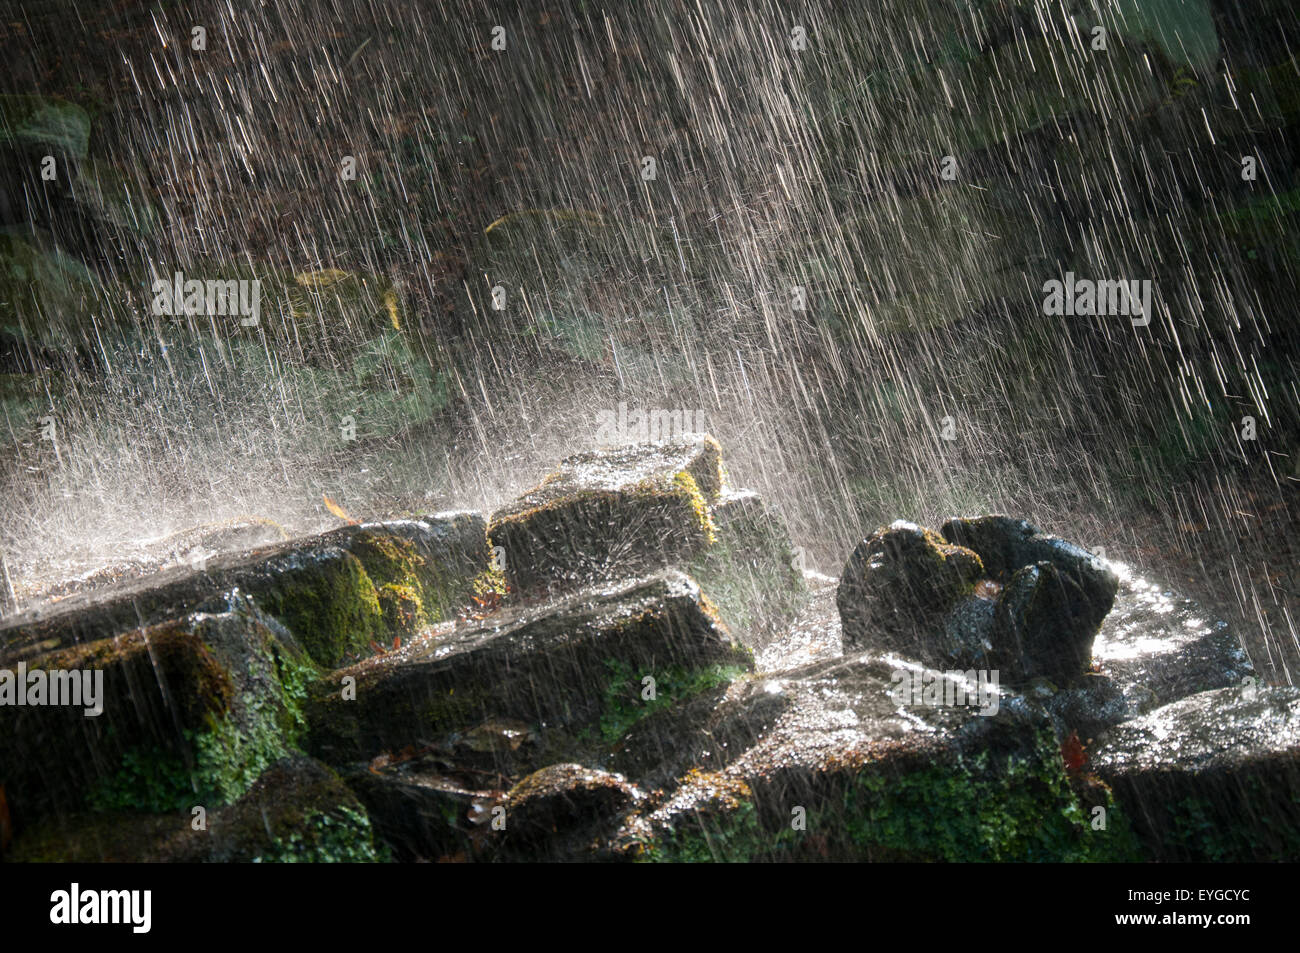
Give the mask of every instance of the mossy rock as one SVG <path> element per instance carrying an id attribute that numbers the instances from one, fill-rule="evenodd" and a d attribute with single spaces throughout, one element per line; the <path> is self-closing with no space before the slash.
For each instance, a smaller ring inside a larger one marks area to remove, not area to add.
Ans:
<path id="1" fill-rule="evenodd" d="M 180 564 L 99 589 L 71 594 L 48 612 L 38 608 L 9 618 L 0 627 L 0 645 L 15 650 L 34 645 L 64 645 L 107 638 L 128 629 L 198 611 L 223 611 L 232 590 L 251 595 L 259 607 L 284 624 L 316 663 L 330 668 L 367 651 L 371 641 L 389 641 L 396 632 L 386 622 L 375 582 L 365 568 L 368 562 L 382 585 L 407 586 L 422 605 L 421 620 L 440 621 L 470 601 L 476 577 L 488 568 L 483 518 L 474 514 L 455 513 L 422 519 L 347 527 L 314 537 L 213 556 L 198 568 Z M 271 529 L 258 524 L 248 530 L 256 535 Z"/>
<path id="2" fill-rule="evenodd" d="M 1150 859 L 1177 862 L 1293 862 L 1300 858 L 1300 691 L 1289 687 L 1268 687 L 1252 684 L 1198 693 L 1117 726 L 1098 739 L 1091 758 L 1093 767 L 1131 817 L 1134 830 Z"/>
<path id="3" fill-rule="evenodd" d="M 790 729 L 801 723 L 815 725 L 815 711 L 807 707 L 815 696 L 804 692 L 768 736 L 723 771 L 693 769 L 648 817 L 654 835 L 643 849 L 643 859 L 666 861 L 840 860 L 845 861 L 1027 861 L 1134 860 L 1139 856 L 1124 817 L 1102 787 L 1077 784 L 1067 777 L 1051 722 L 1040 712 L 1004 709 L 988 718 L 969 713 L 921 714 L 936 731 L 895 733 L 888 725 L 897 714 L 851 729 L 827 725 L 799 735 Z M 864 690 L 885 671 L 859 666 L 849 683 L 831 691 Z M 1093 829 L 1095 806 L 1107 807 L 1107 829 Z M 816 671 L 805 692 L 823 693 L 824 678 Z"/>
<path id="4" fill-rule="evenodd" d="M 1044 676 L 1062 687 L 1078 679 L 1088 667 L 1094 639 L 1114 602 L 1120 580 L 1105 562 L 1078 545 L 1043 533 L 1027 521 L 999 514 L 969 519 L 951 519 L 942 526 L 942 534 L 950 543 L 969 547 L 979 555 L 988 574 L 1005 585 L 997 598 L 992 636 L 992 665 L 1008 677 L 1024 681 Z"/>
<path id="5" fill-rule="evenodd" d="M 368 815 L 356 797 L 329 768 L 296 754 L 273 762 L 235 803 L 198 814 L 188 809 L 171 813 L 79 813 L 51 817 L 19 835 L 5 860 L 10 862 L 145 863 L 172 862 L 370 862 L 378 859 Z"/>
<path id="6" fill-rule="evenodd" d="M 117 636 L 45 651 L 31 645 L 4 655 L 5 668 L 102 672 L 102 714 L 87 718 L 80 707 L 4 707 L 4 734 L 0 742 L 0 774 L 20 827 L 49 813 L 85 807 L 104 812 L 138 811 L 159 813 L 200 804 L 212 808 L 239 798 L 267 765 L 279 759 L 295 744 L 302 727 L 301 706 L 307 682 L 319 673 L 290 635 L 247 601 L 238 599 L 228 612 L 202 613 L 125 632 Z"/>
<path id="7" fill-rule="evenodd" d="M 240 800 L 221 812 L 212 820 L 213 860 L 219 862 L 300 863 L 374 862 L 380 858 L 375 848 L 372 825 L 364 807 L 334 771 L 316 761 L 297 755 L 270 766 Z"/>
<path id="8" fill-rule="evenodd" d="M 491 858 L 490 828 L 484 831 L 484 821 L 490 819 L 490 808 L 500 802 L 502 792 L 484 789 L 485 776 L 450 771 L 444 762 L 415 758 L 392 764 L 355 766 L 346 773 L 346 782 L 368 809 L 377 842 L 398 862 L 485 859 Z"/>
<path id="9" fill-rule="evenodd" d="M 922 662 L 942 667 L 964 651 L 964 646 L 947 644 L 943 620 L 972 592 L 975 582 L 985 574 L 981 558 L 972 550 L 945 542 L 936 532 L 900 520 L 860 542 L 845 565 L 836 597 L 846 648 L 870 648 L 895 651 Z"/>
<path id="10" fill-rule="evenodd" d="M 710 508 L 722 489 L 721 451 L 713 437 L 687 437 L 661 444 L 639 444 L 615 450 L 589 452 L 569 457 L 536 488 L 493 515 L 488 534 L 494 544 L 504 549 L 506 575 L 514 593 L 558 587 L 562 591 L 597 580 L 630 576 L 675 564 L 682 565 L 716 541 Z"/>
<path id="11" fill-rule="evenodd" d="M 305 649 L 318 664 L 327 667 L 337 666 L 348 655 L 365 651 L 369 643 L 386 632 L 376 589 L 359 559 L 345 550 L 326 546 L 319 549 L 286 553 L 261 564 L 244 583 L 265 610 L 283 622 L 302 642 Z"/>
<path id="12" fill-rule="evenodd" d="M 507 792 L 500 850 L 505 859 L 534 861 L 594 859 L 603 852 L 600 845 L 613 840 L 624 818 L 644 795 L 618 775 L 573 763 L 548 766 L 525 777 Z"/>
<path id="13" fill-rule="evenodd" d="M 386 628 L 400 638 L 408 639 L 416 635 L 426 620 L 424 606 L 417 590 L 410 586 L 390 583 L 378 588 L 378 600 Z"/>
<path id="14" fill-rule="evenodd" d="M 797 557 L 784 519 L 764 505 L 762 499 L 753 491 L 724 491 L 709 510 L 715 529 L 715 542 L 686 566 L 730 628 L 744 644 L 756 649 L 768 643 L 792 621 L 807 599 L 808 590 L 800 570 L 794 565 Z"/>
<path id="15" fill-rule="evenodd" d="M 506 611 L 487 622 L 404 644 L 400 650 L 337 671 L 312 687 L 310 752 L 336 765 L 436 739 L 447 739 L 491 720 L 515 720 L 543 727 L 542 751 L 575 750 L 583 736 L 595 736 L 610 707 L 603 692 L 574 691 L 574 686 L 601 685 L 608 681 L 611 661 L 637 674 L 662 675 L 678 666 L 687 673 L 717 665 L 753 668 L 749 654 L 734 644 L 727 629 L 708 608 L 696 584 L 678 572 L 667 573 L 582 592 L 549 607 Z M 355 699 L 344 697 L 345 678 L 354 680 Z"/>
<path id="16" fill-rule="evenodd" d="M 998 599 L 995 608 L 990 666 L 1020 682 L 1042 677 L 1062 686 L 1080 681 L 1089 665 L 1094 632 L 1074 626 L 1071 619 L 1069 594 L 1061 573 L 1054 564 L 1045 561 L 1016 571 Z"/>

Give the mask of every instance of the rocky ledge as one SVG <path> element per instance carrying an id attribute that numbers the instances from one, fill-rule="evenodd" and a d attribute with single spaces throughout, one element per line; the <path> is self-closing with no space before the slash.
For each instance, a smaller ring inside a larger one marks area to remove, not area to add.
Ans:
<path id="1" fill-rule="evenodd" d="M 1231 633 L 1187 601 L 1023 520 L 997 514 L 949 520 L 937 531 L 900 521 L 858 542 L 839 580 L 797 571 L 785 522 L 756 494 L 728 486 L 719 445 L 699 436 L 574 456 L 522 498 L 489 516 L 455 512 L 350 527 L 291 541 L 257 523 L 250 532 L 198 533 L 203 559 L 176 559 L 195 544 L 186 538 L 152 563 L 101 576 L 0 623 L 0 851 L 6 860 L 1104 860 L 1295 860 L 1300 853 L 1300 691 L 1261 684 Z"/>

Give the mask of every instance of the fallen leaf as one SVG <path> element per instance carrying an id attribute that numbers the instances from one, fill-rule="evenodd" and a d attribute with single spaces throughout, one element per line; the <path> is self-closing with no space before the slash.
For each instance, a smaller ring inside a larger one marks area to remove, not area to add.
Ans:
<path id="1" fill-rule="evenodd" d="M 350 525 L 359 525 L 359 521 L 352 518 L 334 501 L 328 495 L 322 494 L 325 505 L 330 512 Z"/>
<path id="2" fill-rule="evenodd" d="M 1061 750 L 1066 770 L 1069 774 L 1076 774 L 1087 764 L 1087 758 L 1083 746 L 1076 732 L 1072 732 L 1061 744 Z"/>

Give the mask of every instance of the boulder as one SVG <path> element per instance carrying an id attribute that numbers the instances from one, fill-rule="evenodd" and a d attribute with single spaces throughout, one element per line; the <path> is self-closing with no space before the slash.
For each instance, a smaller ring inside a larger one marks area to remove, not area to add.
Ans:
<path id="1" fill-rule="evenodd" d="M 1106 562 L 1079 546 L 1054 536 L 1044 534 L 1027 521 L 1001 515 L 993 515 L 970 519 L 951 519 L 942 526 L 941 533 L 949 542 L 970 548 L 980 555 L 987 573 L 993 578 L 1009 586 L 1016 572 L 1045 562 L 1050 563 L 1060 577 L 1053 594 L 1035 597 L 1041 603 L 1049 598 L 1059 603 L 1059 621 L 1067 625 L 1071 640 L 1092 639 L 1110 610 L 1118 587 L 1118 579 Z"/>
<path id="2" fill-rule="evenodd" d="M 314 537 L 258 548 L 245 553 L 224 553 L 196 565 L 176 565 L 139 578 L 126 579 L 98 590 L 75 593 L 48 609 L 41 606 L 6 618 L 0 628 L 0 646 L 18 654 L 35 645 L 68 645 L 110 637 L 126 630 L 199 611 L 221 610 L 232 592 L 241 591 L 290 629 L 315 661 L 330 668 L 367 651 L 370 642 L 410 634 L 412 626 L 448 619 L 470 601 L 477 576 L 488 570 L 485 522 L 478 514 L 452 513 L 411 520 L 349 526 Z"/>
<path id="3" fill-rule="evenodd" d="M 647 677 L 656 680 L 656 694 L 674 684 L 707 683 L 715 674 L 752 668 L 752 661 L 708 605 L 695 582 L 677 571 L 666 572 L 608 587 L 587 589 L 555 604 L 509 609 L 483 622 L 425 636 L 394 652 L 338 670 L 312 688 L 310 751 L 332 763 L 343 763 L 412 745 L 446 742 L 489 720 L 519 720 L 541 735 L 543 749 L 573 748 L 581 737 L 600 739 L 602 719 L 612 724 L 634 717 L 643 701 Z M 509 759 L 512 753 L 501 749 L 493 755 Z M 355 688 L 354 700 L 344 693 L 348 685 Z"/>
<path id="4" fill-rule="evenodd" d="M 515 592 L 552 588 L 570 588 L 575 584 L 641 573 L 690 560 L 714 542 L 716 529 L 709 510 L 722 488 L 721 451 L 713 438 L 699 435 L 662 444 L 646 443 L 613 450 L 582 453 L 567 459 L 536 488 L 494 514 L 488 532 L 494 544 L 504 549 L 505 574 Z"/>
<path id="5" fill-rule="evenodd" d="M 779 514 L 766 507 L 757 492 L 724 490 L 710 508 L 714 529 L 714 542 L 684 567 L 716 606 L 723 618 L 744 643 L 756 649 L 768 643 L 789 624 L 809 596 L 802 574 L 794 564 L 796 557 L 786 523 Z"/>
<path id="6" fill-rule="evenodd" d="M 238 799 L 267 766 L 287 755 L 302 728 L 301 702 L 307 682 L 318 675 L 315 665 L 287 631 L 243 597 L 236 597 L 225 612 L 197 614 L 128 630 L 111 637 L 19 654 L 0 652 L 0 671 L 46 679 L 52 687 L 58 673 L 69 673 L 84 684 L 89 679 L 100 714 L 89 716 L 86 697 L 77 705 L 33 705 L 29 687 L 27 705 L 0 705 L 0 777 L 20 829 L 45 815 L 89 808 L 106 812 L 127 809 L 161 812 L 203 805 L 211 809 Z"/>
<path id="7" fill-rule="evenodd" d="M 681 861 L 826 860 L 1038 860 L 1131 859 L 1136 851 L 1122 816 L 1101 789 L 1077 790 L 1064 770 L 1060 747 L 1049 718 L 1029 703 L 994 689 L 980 704 L 957 704 L 958 688 L 971 689 L 959 675 L 934 672 L 867 655 L 820 662 L 765 678 L 764 694 L 786 696 L 786 704 L 758 739 L 717 768 L 694 767 L 638 812 L 650 831 L 638 846 L 644 859 Z M 1092 806 L 1108 807 L 1109 829 L 1096 832 L 1088 823 Z M 928 690 L 917 695 L 899 690 L 913 677 L 921 678 Z M 722 705 L 753 705 L 758 696 L 736 696 Z"/>
<path id="8" fill-rule="evenodd" d="M 501 830 L 501 851 L 506 859 L 547 860 L 583 860 L 602 856 L 602 846 L 613 840 L 625 816 L 645 796 L 618 775 L 572 763 L 552 765 L 528 775 L 509 791 L 504 802 L 504 825 Z"/>
<path id="9" fill-rule="evenodd" d="M 749 647 L 760 647 L 791 619 L 808 594 L 801 573 L 793 566 L 794 552 L 784 520 L 764 505 L 756 492 L 724 488 L 720 448 L 708 435 L 689 435 L 662 443 L 645 443 L 584 453 L 566 459 L 541 485 L 494 514 L 488 531 L 494 545 L 500 546 L 508 586 L 515 595 L 562 594 L 596 582 L 626 578 L 669 567 L 684 571 L 697 580 L 737 637 Z"/>
<path id="10" fill-rule="evenodd" d="M 504 780 L 492 775 L 457 769 L 438 756 L 419 755 L 355 768 L 346 774 L 347 783 L 365 805 L 373 824 L 376 838 L 398 862 L 466 861 L 490 858 L 492 808 L 500 806 L 505 791 L 491 786 Z"/>
<path id="11" fill-rule="evenodd" d="M 1015 571 L 998 599 L 995 608 L 991 666 L 1021 681 L 1043 676 L 1061 686 L 1077 681 L 1088 667 L 1095 630 L 1072 626 L 1071 601 L 1064 577 L 1053 563 L 1044 561 Z"/>
<path id="12" fill-rule="evenodd" d="M 860 543 L 846 564 L 837 594 L 845 647 L 894 652 L 929 666 L 998 669 L 1008 681 L 1025 682 L 1044 677 L 1063 687 L 1081 677 L 1088 666 L 1093 640 L 1114 599 L 1119 580 L 1103 562 L 1076 545 L 1040 533 L 1029 523 L 1000 515 L 968 520 L 951 520 L 943 526 L 943 536 L 901 520 Z"/>
<path id="13" fill-rule="evenodd" d="M 980 557 L 970 549 L 946 543 L 933 531 L 900 520 L 860 542 L 846 563 L 836 596 L 846 649 L 870 647 L 880 651 L 893 651 L 922 662 L 939 666 L 964 660 L 968 647 L 966 632 L 960 625 L 945 626 L 945 619 L 952 611 L 970 612 L 964 601 L 974 593 L 974 583 L 985 574 Z"/>
<path id="14" fill-rule="evenodd" d="M 1294 861 L 1300 858 L 1300 689 L 1260 686 L 1251 679 L 1246 685 L 1197 693 L 1115 727 L 1100 738 L 1091 756 L 1091 765 L 1123 806 L 1149 855 L 1158 860 L 1231 862 L 1252 861 Z"/>

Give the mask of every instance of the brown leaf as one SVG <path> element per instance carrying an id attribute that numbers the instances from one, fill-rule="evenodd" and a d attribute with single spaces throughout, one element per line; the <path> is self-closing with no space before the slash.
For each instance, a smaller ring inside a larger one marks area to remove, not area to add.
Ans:
<path id="1" fill-rule="evenodd" d="M 343 520 L 350 525 L 359 525 L 359 521 L 352 518 L 343 510 L 341 506 L 325 494 L 321 494 L 327 509 L 335 516 Z"/>

